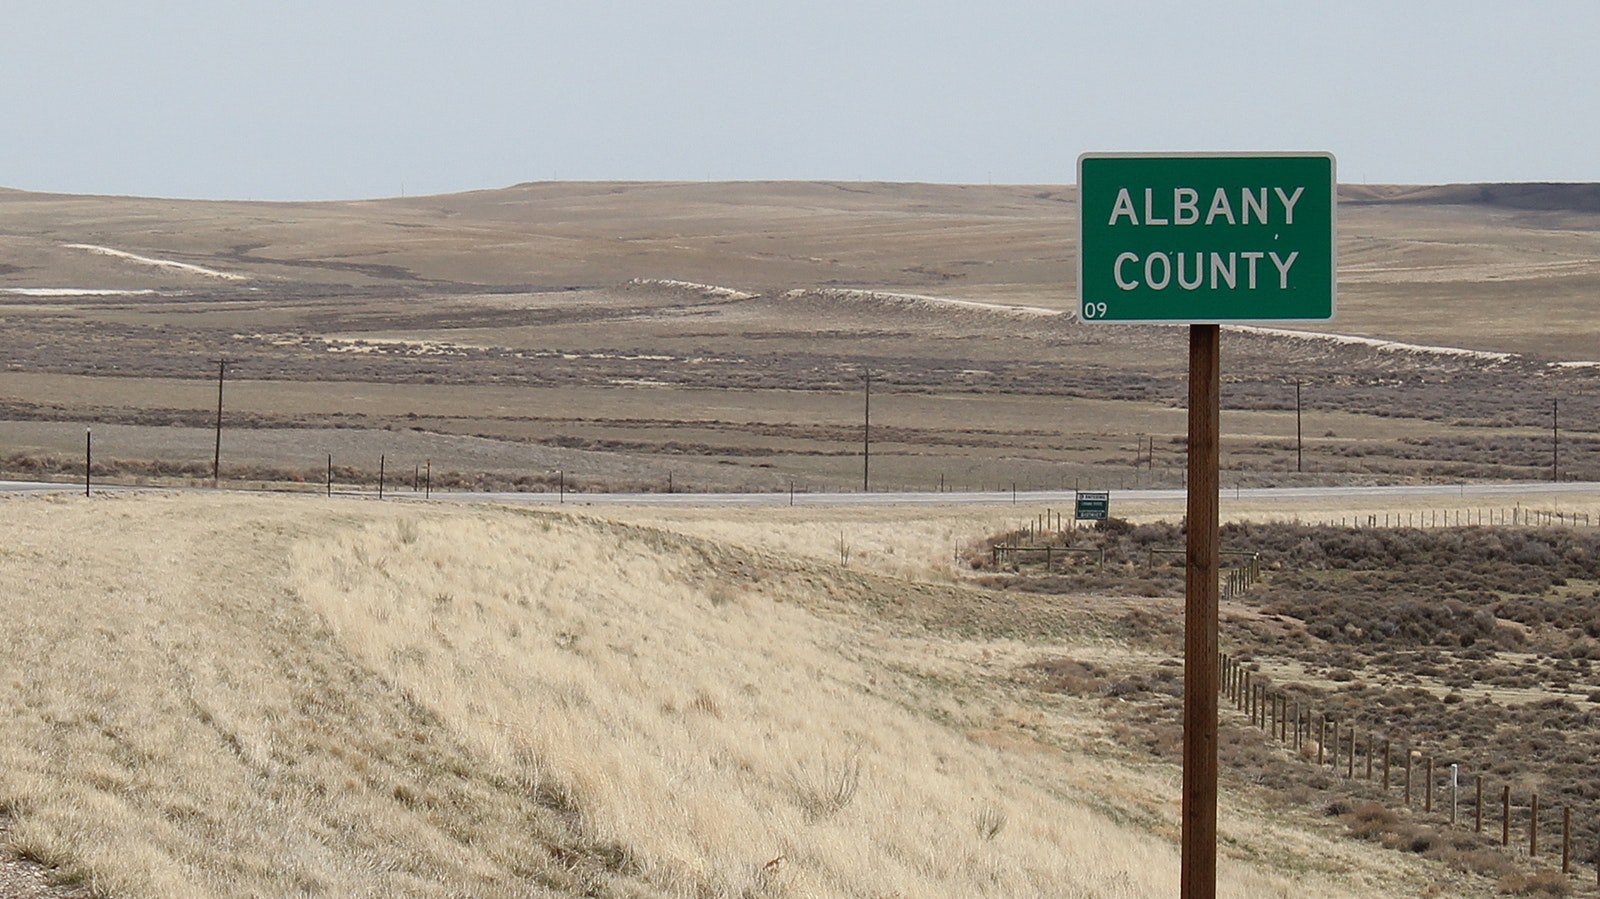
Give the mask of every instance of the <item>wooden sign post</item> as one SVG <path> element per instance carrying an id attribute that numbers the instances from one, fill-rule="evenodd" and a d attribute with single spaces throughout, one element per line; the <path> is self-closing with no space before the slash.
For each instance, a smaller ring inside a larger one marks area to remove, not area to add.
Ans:
<path id="1" fill-rule="evenodd" d="M 1181 899 L 1216 899 L 1219 645 L 1220 331 L 1221 322 L 1323 320 L 1333 318 L 1336 285 L 1334 160 L 1330 154 L 1086 154 L 1079 159 L 1079 321 L 1189 324 L 1189 393 L 1186 546 Z"/>
<path id="2" fill-rule="evenodd" d="M 1217 735 L 1219 538 L 1220 326 L 1215 324 L 1190 325 L 1189 357 L 1188 472 L 1185 602 L 1185 660 L 1181 896 L 1185 899 L 1210 899 L 1215 896 L 1216 869 L 1218 749 Z"/>

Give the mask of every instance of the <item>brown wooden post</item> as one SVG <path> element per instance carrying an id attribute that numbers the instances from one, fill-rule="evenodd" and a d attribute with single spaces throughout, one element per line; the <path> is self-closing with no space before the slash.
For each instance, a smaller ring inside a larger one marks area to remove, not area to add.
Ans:
<path id="1" fill-rule="evenodd" d="M 1325 713 L 1319 713 L 1318 757 L 1317 762 L 1319 766 L 1324 764 L 1325 758 L 1324 752 L 1326 744 L 1326 729 L 1327 719 Z"/>
<path id="2" fill-rule="evenodd" d="M 1404 801 L 1407 806 L 1410 806 L 1412 801 L 1412 757 L 1409 745 L 1404 745 L 1403 750 L 1405 757 L 1404 782 Z"/>
<path id="3" fill-rule="evenodd" d="M 1475 805 L 1475 833 L 1481 833 L 1483 828 L 1483 777 L 1481 774 L 1477 776 L 1476 784 Z"/>
<path id="4" fill-rule="evenodd" d="M 1570 806 L 1563 806 L 1562 870 L 1563 874 L 1571 874 L 1571 811 Z"/>
<path id="5" fill-rule="evenodd" d="M 1391 782 L 1390 772 L 1391 760 L 1391 740 L 1386 737 L 1383 744 L 1384 752 L 1382 766 L 1382 786 L 1385 791 L 1390 788 Z"/>
<path id="6" fill-rule="evenodd" d="M 1218 769 L 1216 679 L 1215 662 L 1218 638 L 1220 383 L 1220 326 L 1216 324 L 1190 325 L 1190 369 L 1188 438 L 1185 639 L 1184 746 L 1180 899 L 1216 899 L 1217 793 Z"/>
<path id="7" fill-rule="evenodd" d="M 1353 779 L 1355 767 L 1356 735 L 1356 729 L 1353 723 L 1350 728 L 1347 758 L 1347 779 Z"/>
<path id="8" fill-rule="evenodd" d="M 1369 737 L 1366 746 L 1366 765 L 1365 778 L 1369 783 L 1373 778 L 1373 758 L 1375 746 L 1375 735 L 1369 730 Z"/>
<path id="9" fill-rule="evenodd" d="M 1433 796 L 1435 788 L 1434 773 L 1434 759 L 1430 757 L 1426 759 L 1425 772 L 1425 787 L 1424 812 L 1430 812 L 1433 810 Z"/>
<path id="10" fill-rule="evenodd" d="M 1502 792 L 1502 847 L 1509 847 L 1510 829 L 1510 785 L 1504 785 Z"/>
<path id="11" fill-rule="evenodd" d="M 1531 796 L 1530 829 L 1530 857 L 1536 857 L 1538 853 L 1539 804 L 1538 803 L 1538 795 L 1535 791 Z"/>

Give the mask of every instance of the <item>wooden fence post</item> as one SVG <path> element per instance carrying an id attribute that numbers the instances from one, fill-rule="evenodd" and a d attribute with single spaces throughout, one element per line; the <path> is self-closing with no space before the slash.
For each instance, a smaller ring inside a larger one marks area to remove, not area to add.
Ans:
<path id="1" fill-rule="evenodd" d="M 1369 730 L 1369 736 L 1367 746 L 1365 779 L 1369 782 L 1373 779 L 1373 758 L 1375 746 L 1375 734 Z"/>
<path id="2" fill-rule="evenodd" d="M 1538 829 L 1539 821 L 1538 794 L 1534 792 L 1531 796 L 1530 829 L 1530 857 L 1538 857 Z"/>
<path id="3" fill-rule="evenodd" d="M 1356 736 L 1356 728 L 1353 723 L 1350 727 L 1347 760 L 1347 769 L 1346 773 L 1347 779 L 1353 779 L 1355 768 Z"/>
<path id="4" fill-rule="evenodd" d="M 1510 827 L 1510 785 L 1504 785 L 1502 792 L 1502 847 L 1509 847 Z"/>
<path id="5" fill-rule="evenodd" d="M 1571 870 L 1570 862 L 1571 852 L 1571 843 L 1570 839 L 1571 829 L 1571 811 L 1570 806 L 1563 807 L 1562 870 L 1563 874 L 1570 874 Z"/>
<path id="6" fill-rule="evenodd" d="M 1327 719 L 1325 713 L 1319 713 L 1318 761 L 1319 766 L 1324 764 L 1324 751 L 1326 744 L 1326 729 Z"/>
<path id="7" fill-rule="evenodd" d="M 1405 755 L 1404 786 L 1404 802 L 1409 807 L 1412 801 L 1412 755 L 1409 744 L 1402 747 Z"/>
<path id="8" fill-rule="evenodd" d="M 1391 742 L 1390 738 L 1386 737 L 1383 746 L 1384 750 L 1382 768 L 1382 784 L 1384 791 L 1389 790 L 1391 783 L 1390 771 L 1391 761 Z"/>
<path id="9" fill-rule="evenodd" d="M 1433 809 L 1434 779 L 1434 759 L 1430 757 L 1426 759 L 1425 772 L 1425 788 L 1424 811 L 1431 813 Z"/>
<path id="10" fill-rule="evenodd" d="M 1483 817 L 1482 809 L 1483 805 L 1483 777 L 1481 774 L 1477 776 L 1476 787 L 1475 812 L 1475 833 L 1482 833 Z"/>

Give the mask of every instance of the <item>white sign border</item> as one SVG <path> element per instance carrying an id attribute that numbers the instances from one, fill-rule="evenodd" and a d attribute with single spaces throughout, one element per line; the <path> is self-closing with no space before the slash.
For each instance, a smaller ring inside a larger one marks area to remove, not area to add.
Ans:
<path id="1" fill-rule="evenodd" d="M 1336 155 L 1330 151 L 1105 151 L 1088 151 L 1080 154 L 1076 162 L 1078 215 L 1077 226 L 1077 272 L 1075 316 L 1080 324 L 1116 326 L 1163 325 L 1246 325 L 1267 327 L 1284 324 L 1310 324 L 1331 322 L 1338 314 L 1338 188 Z M 1112 158 L 1156 159 L 1161 158 L 1327 158 L 1330 166 L 1330 198 L 1331 255 L 1333 282 L 1330 286 L 1329 315 L 1325 318 L 1212 319 L 1175 318 L 1171 319 L 1108 320 L 1083 317 L 1084 252 L 1083 164 L 1086 159 L 1108 159 Z"/>

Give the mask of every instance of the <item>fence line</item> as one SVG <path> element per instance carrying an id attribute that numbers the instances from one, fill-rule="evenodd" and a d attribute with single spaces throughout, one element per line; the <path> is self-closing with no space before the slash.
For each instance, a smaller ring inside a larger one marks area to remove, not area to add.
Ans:
<path id="1" fill-rule="evenodd" d="M 1229 653 L 1219 653 L 1219 691 L 1251 724 L 1309 761 L 1305 742 L 1311 739 L 1313 719 L 1316 723 L 1316 764 L 1351 782 L 1357 781 L 1358 727 L 1354 720 L 1344 722 L 1301 706 L 1300 700 L 1262 680 L 1261 676 Z M 1511 784 L 1501 785 L 1501 847 L 1511 848 L 1514 820 L 1525 820 L 1528 859 L 1540 856 L 1540 804 L 1538 791 L 1530 791 L 1526 805 L 1514 804 Z M 1421 761 L 1424 769 L 1420 784 L 1423 812 L 1431 815 L 1440 785 L 1435 773 L 1435 758 L 1405 740 L 1398 747 L 1404 766 L 1402 793 L 1404 806 L 1415 809 L 1414 763 Z M 1391 765 L 1395 757 L 1392 737 L 1382 736 L 1380 753 L 1378 733 L 1368 729 L 1365 741 L 1364 781 L 1371 786 L 1377 776 L 1384 796 L 1392 789 Z M 1572 806 L 1561 806 L 1561 872 L 1572 874 Z M 1460 765 L 1452 762 L 1447 769 L 1450 773 L 1448 826 L 1458 827 Z M 1473 832 L 1482 834 L 1485 821 L 1484 774 L 1476 774 Z M 1596 883 L 1600 885 L 1600 848 L 1595 852 Z M 1526 817 L 1515 814 L 1525 808 Z"/>
<path id="2" fill-rule="evenodd" d="M 1296 524 L 1346 527 L 1360 529 L 1389 528 L 1434 528 L 1488 526 L 1535 527 L 1557 526 L 1582 527 L 1600 526 L 1600 514 L 1588 511 L 1571 511 L 1556 509 L 1537 509 L 1514 506 L 1510 507 L 1458 508 L 1376 512 L 1337 516 L 1310 516 L 1303 518 L 1297 515 L 1292 519 Z"/>

